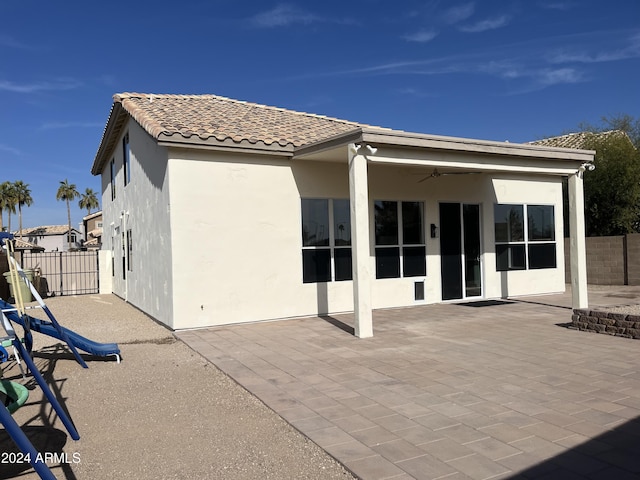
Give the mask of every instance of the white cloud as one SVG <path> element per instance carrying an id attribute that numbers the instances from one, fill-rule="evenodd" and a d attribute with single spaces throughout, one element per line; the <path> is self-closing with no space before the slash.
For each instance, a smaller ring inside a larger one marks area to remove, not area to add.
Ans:
<path id="1" fill-rule="evenodd" d="M 572 50 L 562 50 L 555 53 L 549 57 L 549 61 L 556 64 L 561 63 L 598 63 L 616 61 L 640 57 L 640 32 L 630 37 L 627 45 L 616 49 L 612 49 L 608 51 L 601 51 L 596 53 L 592 53 L 584 51 Z"/>
<path id="2" fill-rule="evenodd" d="M 559 84 L 570 84 L 582 82 L 584 79 L 583 73 L 573 68 L 560 68 L 558 69 L 543 69 L 535 73 L 535 78 L 542 86 L 549 86 Z"/>
<path id="3" fill-rule="evenodd" d="M 442 17 L 445 22 L 449 24 L 454 24 L 467 19 L 472 16 L 475 10 L 475 6 L 473 2 L 470 2 L 465 4 L 450 8 L 443 13 Z"/>
<path id="4" fill-rule="evenodd" d="M 408 41 L 422 43 L 426 43 L 430 41 L 437 36 L 437 32 L 430 30 L 424 30 L 411 34 L 405 35 L 403 38 Z"/>
<path id="5" fill-rule="evenodd" d="M 7 152 L 14 155 L 18 156 L 22 155 L 22 152 L 18 149 L 4 144 L 0 144 L 0 151 Z"/>
<path id="6" fill-rule="evenodd" d="M 79 87 L 82 85 L 79 81 L 71 79 L 60 79 L 52 82 L 39 82 L 28 84 L 22 84 L 4 80 L 0 80 L 0 91 L 7 91 L 15 93 L 34 93 L 44 91 L 48 91 L 71 90 Z"/>
<path id="7" fill-rule="evenodd" d="M 256 26 L 266 28 L 270 28 L 286 26 L 299 23 L 308 24 L 322 21 L 321 17 L 311 13 L 301 10 L 294 6 L 287 4 L 280 4 L 270 10 L 256 15 L 251 18 L 251 22 Z"/>
<path id="8" fill-rule="evenodd" d="M 464 32 L 469 33 L 478 33 L 503 27 L 509 23 L 511 19 L 511 17 L 507 15 L 501 15 L 501 16 L 493 18 L 486 19 L 467 26 L 461 26 L 459 29 Z"/>

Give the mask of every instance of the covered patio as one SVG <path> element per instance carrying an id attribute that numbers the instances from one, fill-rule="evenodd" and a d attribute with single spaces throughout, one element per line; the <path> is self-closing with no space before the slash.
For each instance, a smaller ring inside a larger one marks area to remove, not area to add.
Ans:
<path id="1" fill-rule="evenodd" d="M 373 336 L 373 286 L 377 276 L 372 270 L 371 205 L 370 187 L 375 182 L 369 172 L 376 167 L 398 167 L 422 176 L 422 180 L 443 175 L 483 174 L 494 181 L 504 175 L 520 175 L 523 181 L 521 188 L 530 180 L 566 177 L 568 182 L 570 241 L 570 272 L 573 309 L 588 307 L 585 243 L 583 174 L 586 169 L 592 169 L 593 151 L 542 147 L 537 146 L 420 134 L 369 127 L 361 127 L 350 132 L 296 149 L 293 156 L 294 161 L 348 162 L 351 242 L 353 263 L 353 289 L 354 333 L 357 337 L 366 338 Z M 483 241 L 478 237 L 478 297 L 496 298 L 498 278 L 492 264 L 495 253 L 486 237 Z M 441 248 L 437 255 L 443 259 L 437 268 L 443 274 L 442 289 L 436 288 L 441 300 L 464 299 L 466 294 L 445 296 L 444 277 L 451 269 L 462 269 L 462 261 L 458 258 L 451 264 L 450 253 Z M 452 213 L 441 209 L 439 221 L 431 225 L 431 237 L 436 239 L 438 229 Z M 477 222 L 484 225 L 485 235 L 492 229 L 491 214 L 479 212 Z M 500 190 L 504 191 L 517 189 L 516 184 L 502 185 L 494 182 L 494 203 L 498 200 Z M 501 272 L 500 282 L 505 284 L 509 282 L 507 272 Z M 529 284 L 551 282 L 551 276 L 543 281 L 528 279 Z M 549 200 L 541 197 L 536 200 L 542 203 Z M 462 256 L 456 249 L 453 256 Z M 498 296 L 505 296 L 506 287 Z"/>
<path id="2" fill-rule="evenodd" d="M 640 471 L 640 354 L 636 340 L 592 334 L 565 328 L 571 319 L 572 294 L 569 287 L 565 294 L 434 305 L 372 311 L 377 335 L 367 339 L 354 338 L 354 314 L 304 318 L 176 332 L 179 337 L 361 478 L 376 479 L 604 478 L 636 478 Z M 640 303 L 640 288 L 634 287 L 590 288 L 590 306 Z"/>

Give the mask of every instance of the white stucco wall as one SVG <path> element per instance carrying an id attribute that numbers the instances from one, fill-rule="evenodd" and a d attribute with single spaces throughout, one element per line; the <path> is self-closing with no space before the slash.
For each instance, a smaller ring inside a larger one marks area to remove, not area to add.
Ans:
<path id="1" fill-rule="evenodd" d="M 114 293 L 168 326 L 172 326 L 173 320 L 171 259 L 172 254 L 170 238 L 170 209 L 167 167 L 167 149 L 160 146 L 134 121 L 130 120 L 117 142 L 114 154 L 116 169 L 116 198 L 112 202 L 110 182 L 110 164 L 106 165 L 102 175 L 103 232 L 102 249 L 112 251 L 114 270 L 112 278 L 112 288 Z M 130 181 L 125 187 L 124 180 L 122 138 L 128 131 L 131 155 L 130 166 Z M 130 228 L 132 237 L 131 271 L 123 263 L 122 232 L 126 232 Z M 123 267 L 127 273 L 123 279 Z"/>
<path id="2" fill-rule="evenodd" d="M 175 329 L 347 311 L 353 310 L 352 281 L 302 284 L 302 255 L 300 198 L 349 198 L 347 163 L 292 161 L 246 154 L 177 150 L 170 150 L 168 168 L 171 184 L 171 233 L 173 281 L 172 299 L 176 310 L 172 325 Z M 441 301 L 439 238 L 429 238 L 429 224 L 439 225 L 439 201 L 481 204 L 483 253 L 483 282 L 485 298 L 564 291 L 564 265 L 560 260 L 556 269 L 495 272 L 493 209 L 495 203 L 522 203 L 553 204 L 555 208 L 556 238 L 562 239 L 562 203 L 560 178 L 552 178 L 481 174 L 443 176 L 419 182 L 423 175 L 408 167 L 369 164 L 371 250 L 373 256 L 373 200 L 408 200 L 425 202 L 425 236 L 427 243 L 426 299 L 423 303 L 414 301 L 414 284 L 419 278 L 373 280 L 372 308 L 394 307 Z M 557 259 L 563 259 L 563 242 L 557 241 Z M 375 272 L 374 258 L 371 257 L 371 271 Z"/>
<path id="3" fill-rule="evenodd" d="M 59 235 L 35 235 L 23 236 L 23 240 L 30 242 L 44 248 L 46 252 L 63 251 L 68 251 L 69 245 L 67 233 Z M 73 228 L 71 232 L 75 234 L 76 241 L 72 243 L 73 247 L 79 248 L 80 246 L 79 240 L 82 238 L 82 234 Z"/>
<path id="4" fill-rule="evenodd" d="M 218 161 L 207 161 L 211 156 L 198 152 L 189 153 L 192 160 L 183 158 L 186 152 L 178 152 L 171 158 L 169 167 L 172 193 L 172 243 L 174 247 L 174 300 L 176 308 L 175 328 L 211 325 L 314 314 L 319 311 L 352 310 L 351 282 L 334 282 L 326 284 L 302 284 L 300 187 L 304 196 L 349 197 L 345 165 L 332 164 L 292 165 L 289 161 L 243 155 L 217 154 Z"/>

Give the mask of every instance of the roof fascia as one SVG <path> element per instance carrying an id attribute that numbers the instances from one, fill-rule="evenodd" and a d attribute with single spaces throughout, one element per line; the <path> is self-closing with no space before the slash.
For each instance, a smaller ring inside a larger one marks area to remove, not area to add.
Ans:
<path id="1" fill-rule="evenodd" d="M 101 174 L 103 169 L 109 158 L 112 154 L 116 146 L 117 140 L 129 115 L 119 102 L 114 102 L 107 124 L 103 133 L 102 138 L 91 169 L 91 173 L 95 176 Z"/>
<path id="2" fill-rule="evenodd" d="M 222 141 L 218 140 L 213 137 L 206 140 L 196 136 L 187 138 L 180 135 L 170 135 L 160 134 L 157 142 L 159 146 L 177 148 L 181 148 L 230 151 L 242 153 L 255 153 L 291 157 L 293 156 L 294 148 L 291 144 L 283 146 L 277 143 L 267 144 L 260 142 L 254 143 L 247 141 L 236 142 L 228 138 Z"/>
<path id="3" fill-rule="evenodd" d="M 363 129 L 362 142 L 374 144 L 382 144 L 403 147 L 411 147 L 424 148 L 432 150 L 454 151 L 460 153 L 489 154 L 559 160 L 566 160 L 576 162 L 592 162 L 595 154 L 593 150 L 581 150 L 553 147 L 546 147 L 534 145 L 489 141 L 452 137 L 407 133 L 408 132 Z"/>
<path id="4" fill-rule="evenodd" d="M 311 144 L 296 148 L 294 151 L 294 158 L 301 158 L 310 155 L 337 148 L 352 143 L 360 142 L 363 140 L 362 136 L 363 128 L 355 128 L 354 130 L 346 133 L 331 137 L 325 140 L 319 141 Z"/>

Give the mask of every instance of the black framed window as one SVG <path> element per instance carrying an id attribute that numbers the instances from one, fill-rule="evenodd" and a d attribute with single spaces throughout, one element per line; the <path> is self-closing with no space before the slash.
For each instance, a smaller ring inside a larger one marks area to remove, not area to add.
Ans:
<path id="1" fill-rule="evenodd" d="M 126 186 L 130 181 L 130 171 L 131 167 L 130 160 L 130 152 L 129 135 L 128 133 L 123 136 L 123 154 L 124 176 L 124 185 Z"/>
<path id="2" fill-rule="evenodd" d="M 126 237 L 127 243 L 127 268 L 129 271 L 133 271 L 132 264 L 133 242 L 132 239 L 132 230 L 128 228 Z"/>
<path id="3" fill-rule="evenodd" d="M 376 279 L 389 278 L 426 276 L 426 250 L 424 228 L 424 202 L 374 201 L 375 233 Z"/>
<path id="4" fill-rule="evenodd" d="M 554 205 L 496 204 L 494 208 L 494 218 L 496 249 L 496 270 L 501 271 L 532 269 L 553 268 L 557 266 L 555 234 Z"/>
<path id="5" fill-rule="evenodd" d="M 302 212 L 302 248 L 303 282 L 307 283 L 352 280 L 352 263 L 350 209 L 349 200 L 343 199 L 318 199 L 302 198 L 301 202 Z"/>
<path id="6" fill-rule="evenodd" d="M 115 159 L 112 159 L 110 163 L 110 173 L 111 195 L 111 199 L 115 201 L 116 195 L 116 176 Z"/>

